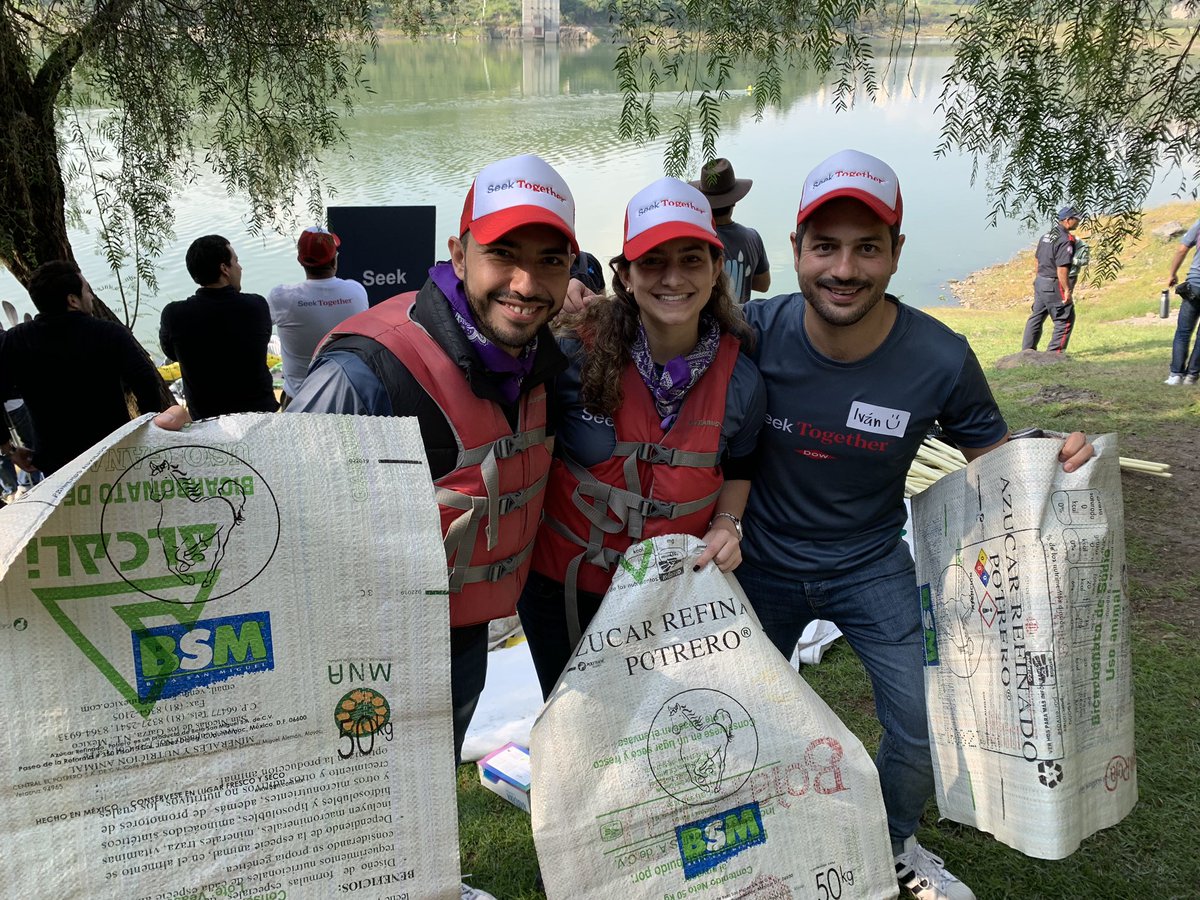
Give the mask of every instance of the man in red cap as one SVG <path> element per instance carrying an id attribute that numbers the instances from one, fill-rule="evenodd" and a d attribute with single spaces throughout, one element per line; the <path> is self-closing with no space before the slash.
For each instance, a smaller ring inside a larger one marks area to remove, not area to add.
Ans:
<path id="1" fill-rule="evenodd" d="M 805 178 L 792 247 L 801 292 L 750 304 L 743 309 L 759 340 L 754 355 L 767 388 L 766 425 L 759 434 L 758 464 L 743 522 L 743 563 L 737 575 L 769 638 L 788 657 L 807 623 L 820 617 L 837 623 L 870 675 L 883 734 L 876 757 L 899 885 L 919 900 L 973 900 L 975 894 L 915 840 L 918 824 L 934 785 L 925 700 L 923 631 L 912 557 L 901 537 L 906 515 L 902 499 L 906 474 L 928 430 L 936 422 L 970 461 L 1001 445 L 1011 437 L 967 339 L 885 292 L 905 244 L 901 228 L 903 205 L 897 175 L 883 160 L 847 149 L 821 163 Z M 1078 431 L 1066 439 L 1058 455 L 1065 471 L 1075 471 L 1094 451 Z"/>
<path id="2" fill-rule="evenodd" d="M 436 264 L 421 291 L 398 295 L 341 323 L 320 346 L 309 373 L 286 412 L 416 416 L 432 474 L 446 547 L 450 601 L 451 687 L 456 763 L 486 677 L 488 620 L 512 615 L 528 573 L 550 462 L 546 423 L 546 382 L 566 368 L 566 361 L 546 324 L 563 307 L 576 246 L 573 195 L 559 174 L 539 157 L 524 155 L 495 162 L 479 172 L 467 195 L 457 235 L 449 238 L 450 261 Z M 158 426 L 177 431 L 187 420 L 175 407 L 154 420 Z M 494 900 L 490 895 L 464 883 L 461 900 Z"/>
<path id="3" fill-rule="evenodd" d="M 284 381 L 282 408 L 286 409 L 302 384 L 317 346 L 323 337 L 350 316 L 368 309 L 369 304 L 365 288 L 358 282 L 336 277 L 340 240 L 337 235 L 319 227 L 309 227 L 302 232 L 298 241 L 298 260 L 307 275 L 304 282 L 276 286 L 266 297 L 272 320 L 280 339 Z"/>
<path id="4" fill-rule="evenodd" d="M 567 366 L 547 325 L 564 303 L 575 245 L 573 197 L 560 175 L 543 160 L 526 155 L 495 162 L 479 173 L 467 194 L 458 232 L 449 238 L 450 261 L 436 264 L 421 291 L 399 295 L 341 323 L 325 341 L 289 411 L 417 416 L 448 544 L 451 640 L 451 671 L 456 759 L 485 679 L 488 620 L 512 615 L 526 579 L 550 461 L 546 445 L 546 383 Z"/>

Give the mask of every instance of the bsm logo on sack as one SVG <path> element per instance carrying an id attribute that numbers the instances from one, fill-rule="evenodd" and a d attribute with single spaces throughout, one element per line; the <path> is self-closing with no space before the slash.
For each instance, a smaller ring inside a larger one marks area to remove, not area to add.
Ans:
<path id="1" fill-rule="evenodd" d="M 767 836 L 763 826 L 761 812 L 757 801 L 675 828 L 685 878 L 690 879 L 712 869 L 733 856 L 748 848 L 765 842 Z"/>
<path id="2" fill-rule="evenodd" d="M 269 612 L 261 612 L 212 618 L 192 623 L 151 628 L 133 632 L 133 649 L 139 698 L 145 699 L 156 693 L 159 700 L 185 693 L 194 688 L 248 673 L 273 669 L 273 654 Z"/>

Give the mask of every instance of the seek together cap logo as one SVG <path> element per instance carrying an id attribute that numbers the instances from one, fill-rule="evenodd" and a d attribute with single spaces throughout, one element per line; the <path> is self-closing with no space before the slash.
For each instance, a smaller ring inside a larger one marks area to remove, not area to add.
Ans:
<path id="1" fill-rule="evenodd" d="M 571 240 L 573 250 L 577 251 L 574 235 L 575 207 L 572 194 L 562 177 L 548 164 L 537 156 L 525 155 L 506 159 L 485 167 L 476 178 L 466 199 L 460 226 L 460 235 L 470 231 L 483 243 L 489 243 L 517 226 L 539 223 L 550 225 L 565 233 Z"/>
<path id="2" fill-rule="evenodd" d="M 898 178 L 894 170 L 884 162 L 870 155 L 853 150 L 843 150 L 822 162 L 809 175 L 804 186 L 797 222 L 803 222 L 820 204 L 837 197 L 851 197 L 866 203 L 889 225 L 898 225 L 902 216 L 902 201 Z"/>
<path id="3" fill-rule="evenodd" d="M 631 261 L 662 242 L 679 237 L 694 237 L 717 246 L 722 246 L 715 229 L 710 203 L 701 192 L 687 183 L 671 178 L 661 178 L 637 193 L 627 205 L 625 228 L 625 257 Z"/>

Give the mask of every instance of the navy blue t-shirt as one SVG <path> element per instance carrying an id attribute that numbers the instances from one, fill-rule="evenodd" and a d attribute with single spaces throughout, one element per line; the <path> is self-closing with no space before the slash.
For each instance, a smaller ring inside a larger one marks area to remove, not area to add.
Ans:
<path id="1" fill-rule="evenodd" d="M 951 440 L 966 448 L 986 447 L 1002 440 L 1008 431 L 979 364 L 966 339 L 933 318 L 896 301 L 898 315 L 891 332 L 879 348 L 863 360 L 847 364 L 829 359 L 812 348 L 803 326 L 806 304 L 800 292 L 746 305 L 744 315 L 759 334 L 755 358 L 767 389 L 767 417 L 758 442 L 758 462 L 744 521 L 743 555 L 752 564 L 792 577 L 810 580 L 831 577 L 884 557 L 898 542 L 905 518 L 903 499 L 905 475 L 931 425 L 937 420 Z"/>
<path id="2" fill-rule="evenodd" d="M 583 466 L 589 468 L 611 458 L 616 446 L 615 427 L 611 418 L 595 414 L 585 408 L 580 396 L 580 373 L 585 354 L 581 342 L 572 336 L 558 339 L 560 347 L 569 360 L 569 368 L 556 379 L 550 408 L 555 420 L 556 455 L 564 454 Z M 727 392 L 725 414 L 721 432 L 720 449 L 730 462 L 752 457 L 766 407 L 766 390 L 754 364 L 742 352 L 735 363 Z M 748 471 L 731 471 L 727 462 L 726 478 L 748 478 Z"/>

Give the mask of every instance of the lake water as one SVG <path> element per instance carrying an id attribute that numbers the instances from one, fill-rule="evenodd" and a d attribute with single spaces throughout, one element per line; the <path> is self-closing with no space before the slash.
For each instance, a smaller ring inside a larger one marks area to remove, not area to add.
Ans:
<path id="1" fill-rule="evenodd" d="M 621 100 L 612 71 L 617 49 L 604 43 L 586 49 L 509 43 L 429 43 L 383 43 L 369 77 L 375 93 L 365 94 L 355 116 L 344 122 L 348 143 L 323 161 L 323 172 L 336 189 L 332 205 L 436 205 L 439 254 L 456 225 L 474 172 L 492 160 L 529 151 L 543 156 L 563 174 L 576 197 L 579 244 L 605 261 L 619 250 L 625 203 L 637 190 L 662 174 L 663 140 L 641 145 L 616 138 Z M 760 230 L 772 268 L 772 293 L 796 289 L 788 236 L 794 227 L 801 178 L 818 160 L 849 146 L 881 156 L 899 172 L 904 197 L 906 245 L 892 289 L 912 305 L 924 307 L 955 302 L 946 282 L 1007 259 L 1035 237 L 1010 220 L 988 228 L 989 202 L 983 184 L 971 185 L 969 159 L 934 156 L 941 120 L 936 110 L 942 78 L 951 60 L 945 51 L 926 49 L 905 70 L 887 73 L 877 103 L 864 99 L 847 111 L 835 112 L 827 85 L 809 73 L 795 73 L 785 87 L 784 105 L 755 122 L 750 92 L 738 92 L 727 105 L 718 154 L 730 158 L 739 177 L 755 179 L 752 191 L 737 206 L 734 219 Z M 190 186 L 177 202 L 176 240 L 159 262 L 160 296 L 144 299 L 135 332 L 157 358 L 158 311 L 163 304 L 193 292 L 182 260 L 189 242 L 201 234 L 220 232 L 233 242 L 244 268 L 243 290 L 266 294 L 275 284 L 302 280 L 292 234 L 252 235 L 245 226 L 247 207 L 210 176 Z M 120 308 L 114 280 L 97 250 L 94 230 L 72 230 L 72 244 L 85 274 L 110 307 Z M 33 310 L 26 294 L 7 272 L 0 271 L 0 296 L 12 299 L 20 311 Z M 1166 202 L 1170 191 L 1158 186 L 1151 202 Z M 688 177 L 698 177 L 698 161 Z"/>

